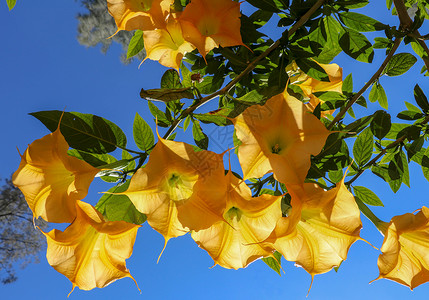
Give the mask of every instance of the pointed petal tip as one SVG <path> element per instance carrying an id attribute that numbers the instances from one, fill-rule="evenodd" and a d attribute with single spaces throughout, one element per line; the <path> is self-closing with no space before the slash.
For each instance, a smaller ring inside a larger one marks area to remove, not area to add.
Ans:
<path id="1" fill-rule="evenodd" d="M 165 240 L 163 248 L 157 260 L 157 264 L 158 264 L 163 253 L 165 249 L 168 242 L 169 238 L 165 238 Z"/>

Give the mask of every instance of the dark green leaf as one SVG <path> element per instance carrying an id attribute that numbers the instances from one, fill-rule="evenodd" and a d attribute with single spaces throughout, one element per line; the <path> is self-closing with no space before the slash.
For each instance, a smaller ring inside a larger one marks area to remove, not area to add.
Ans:
<path id="1" fill-rule="evenodd" d="M 382 73 L 392 77 L 393 76 L 398 76 L 403 74 L 409 70 L 417 61 L 417 58 L 412 55 L 413 54 L 407 53 L 400 53 L 393 56 Z"/>
<path id="2" fill-rule="evenodd" d="M 391 127 L 391 116 L 385 111 L 380 110 L 374 113 L 374 118 L 371 123 L 370 126 L 371 130 L 375 137 L 379 139 L 381 139 L 386 136 L 386 135 L 389 131 Z"/>
<path id="3" fill-rule="evenodd" d="M 247 2 L 256 7 L 263 10 L 278 13 L 276 12 L 280 12 L 280 11 L 276 4 L 273 0 L 247 0 Z"/>
<path id="4" fill-rule="evenodd" d="M 376 194 L 367 188 L 362 186 L 354 186 L 353 189 L 356 196 L 363 202 L 369 205 L 374 206 L 384 206 L 382 202 Z"/>
<path id="5" fill-rule="evenodd" d="M 74 149 L 71 149 L 66 152 L 71 156 L 73 156 L 85 161 L 94 167 L 99 167 L 108 164 L 110 164 L 117 161 L 117 159 L 111 155 L 107 154 L 97 154 L 89 153 L 87 152 Z"/>
<path id="6" fill-rule="evenodd" d="M 142 99 L 143 98 L 148 100 L 161 101 L 165 102 L 177 100 L 185 98 L 189 99 L 193 99 L 194 97 L 193 92 L 192 94 L 191 88 L 187 87 L 186 88 L 172 89 L 163 88 L 159 89 L 151 89 L 147 90 L 141 89 L 140 95 Z"/>
<path id="7" fill-rule="evenodd" d="M 377 37 L 375 38 L 374 39 L 375 43 L 373 44 L 373 48 L 378 49 L 384 49 L 390 46 L 392 42 L 390 39 L 382 37 Z"/>
<path id="8" fill-rule="evenodd" d="M 411 143 L 407 144 L 406 147 L 407 152 L 408 160 L 411 160 L 416 154 L 420 152 L 423 147 L 424 141 L 424 137 L 419 137 Z"/>
<path id="9" fill-rule="evenodd" d="M 416 120 L 422 117 L 423 115 L 422 113 L 408 110 L 400 112 L 397 116 L 399 119 L 408 120 Z"/>
<path id="10" fill-rule="evenodd" d="M 371 128 L 366 128 L 357 138 L 354 144 L 353 148 L 353 152 L 354 158 L 356 162 L 359 166 L 362 166 L 370 160 L 372 155 L 373 147 L 374 143 L 373 139 L 373 135 L 370 129 Z"/>
<path id="11" fill-rule="evenodd" d="M 371 44 L 364 35 L 358 32 L 351 30 L 345 29 L 339 40 L 339 44 L 342 50 L 348 55 L 357 60 L 362 62 L 371 63 L 374 56 L 374 52 Z"/>
<path id="12" fill-rule="evenodd" d="M 357 133 L 361 132 L 366 127 L 368 126 L 373 119 L 373 115 L 369 116 L 363 117 L 357 120 L 346 126 L 344 130 L 347 132 L 359 134 Z"/>
<path id="13" fill-rule="evenodd" d="M 164 89 L 182 89 L 183 87 L 182 83 L 181 82 L 180 77 L 178 73 L 175 69 L 168 69 L 163 75 L 161 79 L 161 88 Z"/>
<path id="14" fill-rule="evenodd" d="M 300 69 L 310 77 L 320 81 L 325 81 L 329 82 L 329 77 L 324 69 L 318 64 L 314 61 L 310 59 L 306 59 L 302 58 L 303 59 L 297 59 L 296 62 Z"/>
<path id="15" fill-rule="evenodd" d="M 193 121 L 193 129 L 192 127 L 193 137 L 195 142 L 198 147 L 202 149 L 207 150 L 209 140 L 207 136 L 202 130 L 200 125 L 198 121 Z"/>
<path id="16" fill-rule="evenodd" d="M 417 83 L 414 88 L 414 97 L 418 106 L 424 111 L 422 112 L 428 113 L 429 111 L 429 103 L 427 98 Z"/>
<path id="17" fill-rule="evenodd" d="M 343 12 L 339 14 L 341 21 L 347 26 L 358 31 L 363 32 L 375 31 L 379 30 L 383 30 L 386 26 L 374 19 L 365 15 L 359 14 L 360 13 L 348 12 Z"/>
<path id="18" fill-rule="evenodd" d="M 261 259 L 269 266 L 269 267 L 275 271 L 280 275 L 281 265 L 281 259 L 282 255 L 278 252 L 276 250 L 273 254 L 275 258 L 269 257 Z"/>
<path id="19" fill-rule="evenodd" d="M 128 59 L 136 55 L 141 51 L 144 49 L 143 32 L 142 30 L 136 30 L 134 34 L 129 43 L 127 53 L 127 59 Z"/>
<path id="20" fill-rule="evenodd" d="M 144 151 L 147 151 L 153 147 L 154 143 L 154 136 L 150 127 L 142 117 L 137 113 L 136 113 L 133 125 L 133 132 L 134 140 L 138 148 Z"/>
<path id="21" fill-rule="evenodd" d="M 110 194 L 111 193 L 119 193 L 123 192 L 127 190 L 129 185 L 129 180 L 127 182 L 121 185 L 109 189 L 108 194 L 107 193 L 102 196 L 95 207 L 101 213 L 110 221 L 123 221 L 135 224 L 143 224 L 146 220 L 146 216 L 138 211 L 126 195 Z"/>
<path id="22" fill-rule="evenodd" d="M 52 111 L 42 111 L 33 113 L 29 113 L 42 122 L 47 128 L 53 132 L 57 129 L 59 121 L 62 115 L 60 130 L 70 147 L 87 152 L 103 154 L 114 151 L 117 147 L 121 148 L 125 148 L 127 142 L 126 137 L 122 130 L 115 124 L 103 118 L 90 114 L 84 114 L 76 112 L 65 112 L 54 110 Z"/>

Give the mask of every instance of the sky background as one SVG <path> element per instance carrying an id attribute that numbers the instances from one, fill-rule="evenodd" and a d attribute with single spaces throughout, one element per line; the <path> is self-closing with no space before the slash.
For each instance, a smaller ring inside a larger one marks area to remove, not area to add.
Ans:
<path id="1" fill-rule="evenodd" d="M 120 45 L 115 45 L 105 56 L 96 48 L 87 49 L 76 42 L 77 14 L 83 11 L 80 2 L 47 0 L 35 1 L 19 0 L 12 12 L 8 12 L 6 2 L 2 0 L 0 4 L 0 25 L 2 29 L 0 52 L 0 123 L 2 143 L 0 158 L 0 178 L 7 178 L 17 169 L 20 159 L 16 147 L 23 152 L 29 143 L 49 133 L 42 123 L 27 113 L 45 110 L 64 110 L 96 114 L 114 122 L 122 128 L 129 138 L 128 148 L 137 149 L 132 139 L 132 127 L 136 111 L 154 128 L 153 118 L 149 115 L 146 102 L 139 97 L 140 88 L 159 88 L 161 75 L 167 70 L 156 62 L 146 61 L 138 70 L 138 62 L 125 66 L 120 61 Z M 189 235 L 170 240 L 159 263 L 155 263 L 164 243 L 162 236 L 145 224 L 138 232 L 132 257 L 127 260 L 127 265 L 142 291 L 141 295 L 130 278 L 116 281 L 102 290 L 82 291 L 76 288 L 69 299 L 118 299 L 305 299 L 311 280 L 310 275 L 290 262 L 282 261 L 284 272 L 281 277 L 260 261 L 254 262 L 245 269 L 234 271 L 217 266 L 210 269 L 214 262 L 206 252 L 198 248 Z M 367 284 L 378 276 L 377 259 L 380 252 L 364 242 L 359 241 L 352 245 L 347 259 L 338 271 L 316 276 L 308 299 L 428 299 L 429 283 L 418 287 L 412 292 L 408 288 L 387 280 L 381 280 Z M 18 271 L 18 281 L 8 285 L 0 285 L 0 299 L 64 299 L 73 287 L 68 279 L 50 267 L 42 253 L 40 262 Z M 429 185 L 418 166 L 411 162 L 411 189 L 404 186 L 394 195 L 387 184 L 373 174 L 365 174 L 354 184 L 368 187 L 374 191 L 385 204 L 385 208 L 373 208 L 376 215 L 388 222 L 392 216 L 414 211 L 429 203 L 427 192 Z M 405 108 L 403 100 L 414 103 L 412 88 L 417 82 L 429 97 L 429 80 L 418 74 L 423 64 L 420 59 L 405 76 L 380 78 L 388 97 L 392 117 Z M 384 50 L 376 50 L 374 64 L 356 62 L 341 53 L 334 61 L 342 67 L 344 76 L 353 72 L 354 91 L 358 91 L 377 69 L 384 58 Z M 362 12 L 391 25 L 398 25 L 398 20 L 385 9 L 385 1 L 373 1 Z M 361 236 L 378 248 L 382 245 L 382 237 L 370 222 L 362 215 L 363 226 Z M 111 186 L 94 182 L 85 201 L 95 204 L 100 196 L 98 192 L 106 190 Z M 359 109 L 354 110 L 357 115 L 373 113 L 381 107 L 371 103 L 367 113 Z M 185 135 L 180 134 L 178 140 L 189 141 L 190 129 Z M 267 30 L 273 38 L 280 36 L 280 31 Z M 210 149 L 218 153 L 227 148 L 221 149 L 212 143 Z M 396 53 L 410 51 L 408 46 L 402 46 Z M 245 2 L 241 5 L 245 13 L 249 11 L 249 5 Z M 420 32 L 429 32 L 426 25 Z M 202 108 L 201 112 L 209 110 L 208 106 Z M 376 35 L 368 34 L 371 40 Z M 210 134 L 215 138 L 218 132 Z"/>

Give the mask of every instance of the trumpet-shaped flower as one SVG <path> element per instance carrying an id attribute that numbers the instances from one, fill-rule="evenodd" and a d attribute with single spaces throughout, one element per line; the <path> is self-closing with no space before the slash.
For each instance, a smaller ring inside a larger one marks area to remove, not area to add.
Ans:
<path id="1" fill-rule="evenodd" d="M 87 195 L 88 189 L 95 176 L 100 170 L 93 167 L 83 161 L 68 155 L 67 152 L 69 147 L 59 129 L 31 143 L 21 157 L 21 162 L 18 169 L 13 175 L 13 183 L 22 191 L 27 202 L 35 218 L 42 217 L 45 221 L 58 223 L 67 222 L 72 222 L 76 215 L 76 209 L 75 202 L 82 199 Z"/>
<path id="2" fill-rule="evenodd" d="M 137 231 L 140 226 L 122 221 L 108 222 L 104 220 L 102 215 L 92 206 L 81 201 L 77 201 L 76 209 L 77 213 L 76 218 L 70 226 L 63 232 L 56 229 L 44 234 L 47 239 L 47 259 L 50 265 L 56 270 L 66 276 L 73 284 L 73 290 L 76 286 L 83 290 L 89 290 L 97 287 L 101 288 L 120 278 L 129 277 L 133 279 L 125 265 L 125 260 L 131 256 L 134 243 Z"/>
<path id="3" fill-rule="evenodd" d="M 328 75 L 330 81 L 320 81 L 313 78 L 307 75 L 304 81 L 298 84 L 297 84 L 302 90 L 305 96 L 309 98 L 309 103 L 308 101 L 307 106 L 312 112 L 318 104 L 323 101 L 318 98 L 314 95 L 315 92 L 332 91 L 342 93 L 342 69 L 336 64 L 322 64 L 318 63 L 325 71 Z M 327 113 L 332 114 L 335 110 L 331 110 Z"/>
<path id="4" fill-rule="evenodd" d="M 216 222 L 222 219 L 222 214 L 225 207 L 225 201 L 226 187 L 222 155 L 209 151 L 201 151 L 195 152 L 191 145 L 184 143 L 160 139 L 152 151 L 146 166 L 138 170 L 131 179 L 128 190 L 122 193 L 128 196 L 138 210 L 142 213 L 146 214 L 149 225 L 164 236 L 166 244 L 170 238 L 183 235 L 191 230 L 197 230 L 206 229 Z"/>
<path id="5" fill-rule="evenodd" d="M 143 33 L 144 37 L 144 42 L 146 53 L 146 59 L 156 60 L 164 66 L 175 69 L 179 71 L 180 65 L 183 57 L 186 53 L 194 50 L 196 48 L 192 44 L 184 40 L 184 39 L 180 25 L 175 18 L 170 17 L 165 28 L 151 31 L 146 31 Z"/>
<path id="6" fill-rule="evenodd" d="M 240 27 L 240 4 L 232 0 L 192 0 L 185 8 L 179 19 L 181 24 L 185 39 L 197 47 L 203 57 L 213 49 L 220 46 L 225 47 L 244 45 L 241 38 Z"/>
<path id="7" fill-rule="evenodd" d="M 277 221 L 281 216 L 281 196 L 262 195 L 258 197 L 252 198 L 250 189 L 245 182 L 236 177 L 230 171 L 227 175 L 229 183 L 229 188 L 227 196 L 227 204 L 224 216 L 225 221 L 220 221 L 216 223 L 208 229 L 192 232 L 192 237 L 200 247 L 207 251 L 217 265 L 227 268 L 232 268 L 234 269 L 243 268 L 258 258 L 272 256 L 272 250 L 263 247 L 260 243 L 268 237 L 275 227 Z"/>
<path id="8" fill-rule="evenodd" d="M 362 226 L 360 218 L 360 212 L 352 194 L 347 189 L 342 180 L 335 188 L 327 191 L 314 184 L 306 183 L 300 186 L 287 186 L 292 198 L 292 208 L 289 216 L 280 219 L 273 234 L 266 241 L 272 242 L 275 249 L 281 253 L 287 260 L 296 262 L 296 264 L 303 267 L 312 277 L 316 274 L 326 273 L 346 259 L 349 247 L 356 241 L 360 239 L 359 232 Z"/>
<path id="9" fill-rule="evenodd" d="M 310 166 L 310 157 L 319 153 L 324 145 L 327 137 L 330 133 L 325 127 L 305 106 L 302 102 L 287 94 L 279 94 L 268 100 L 263 106 L 255 105 L 248 108 L 240 115 L 233 120 L 237 137 L 241 142 L 238 151 L 239 160 L 243 170 L 244 178 L 261 177 L 269 172 L 273 172 L 276 179 L 284 184 L 300 184 L 304 181 Z"/>
<path id="10" fill-rule="evenodd" d="M 416 214 L 409 213 L 402 215 L 393 217 L 389 224 L 383 224 L 385 228 L 384 232 L 385 236 L 381 249 L 382 253 L 378 260 L 378 265 L 380 274 L 377 279 L 384 278 L 392 280 L 409 287 L 412 289 L 428 281 L 429 281 L 429 208 L 424 207 Z"/>
<path id="11" fill-rule="evenodd" d="M 170 6 L 173 4 L 174 0 L 107 0 L 108 11 L 113 17 L 118 28 L 115 34 L 121 30 L 125 30 L 130 31 L 138 29 L 145 31 L 148 30 L 153 30 L 165 27 L 166 20 L 170 12 Z"/>

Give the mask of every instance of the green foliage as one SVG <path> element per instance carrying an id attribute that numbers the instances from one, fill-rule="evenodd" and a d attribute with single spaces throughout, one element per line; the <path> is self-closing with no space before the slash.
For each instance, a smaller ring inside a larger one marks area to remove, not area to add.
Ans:
<path id="1" fill-rule="evenodd" d="M 281 255 L 279 252 L 275 251 L 272 255 L 276 258 L 271 257 L 263 258 L 262 261 L 264 261 L 269 267 L 280 275 L 281 275 L 280 270 L 281 272 Z"/>
<path id="2" fill-rule="evenodd" d="M 389 76 L 397 76 L 401 75 L 405 73 L 417 62 L 417 58 L 415 58 L 412 54 L 408 53 L 401 53 L 394 55 L 387 65 L 383 72 L 384 73 Z"/>
<path id="3" fill-rule="evenodd" d="M 117 148 L 125 149 L 127 141 L 125 134 L 119 127 L 113 123 L 101 117 L 90 114 L 84 114 L 76 112 L 63 112 L 54 110 L 52 111 L 42 111 L 29 114 L 40 120 L 52 133 L 58 128 L 58 124 L 61 119 L 60 130 L 70 147 L 80 150 L 92 153 L 100 154 L 112 152 Z"/>
<path id="4" fill-rule="evenodd" d="M 144 32 L 140 30 L 136 30 L 134 34 L 129 43 L 127 53 L 127 59 L 128 59 L 136 55 L 141 52 L 144 48 L 143 33 Z"/>
<path id="5" fill-rule="evenodd" d="M 133 132 L 134 140 L 138 148 L 144 151 L 148 152 L 154 145 L 155 140 L 153 135 L 152 130 L 150 127 L 142 117 L 137 113 L 136 113 L 133 126 Z"/>
<path id="6" fill-rule="evenodd" d="M 14 8 L 16 4 L 16 0 L 6 0 L 7 5 L 9 9 L 9 11 L 13 9 Z"/>
<path id="7" fill-rule="evenodd" d="M 354 186 L 353 189 L 355 194 L 360 200 L 369 205 L 376 206 L 384 206 L 382 202 L 376 194 L 367 188 L 366 187 L 358 186 Z"/>

